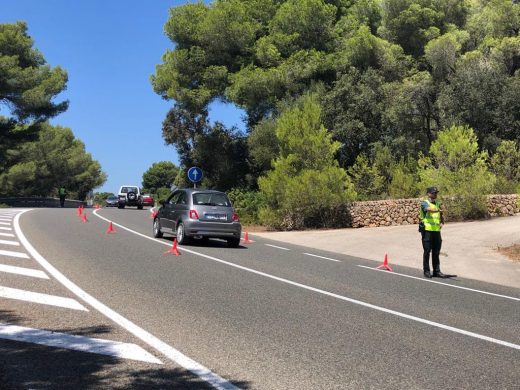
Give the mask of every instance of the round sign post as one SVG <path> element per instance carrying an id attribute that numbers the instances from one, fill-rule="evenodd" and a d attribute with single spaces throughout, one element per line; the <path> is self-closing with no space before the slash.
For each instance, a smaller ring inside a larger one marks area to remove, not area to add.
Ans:
<path id="1" fill-rule="evenodd" d="M 189 180 L 194 183 L 194 188 L 196 188 L 196 183 L 200 182 L 201 181 L 203 177 L 203 173 L 201 169 L 198 167 L 191 167 L 188 171 L 187 175 Z"/>

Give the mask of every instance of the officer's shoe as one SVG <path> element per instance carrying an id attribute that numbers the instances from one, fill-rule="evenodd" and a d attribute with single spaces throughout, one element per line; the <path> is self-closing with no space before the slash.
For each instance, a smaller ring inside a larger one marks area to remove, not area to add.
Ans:
<path id="1" fill-rule="evenodd" d="M 433 277 L 443 278 L 447 278 L 450 277 L 446 275 L 439 271 L 433 273 Z"/>
<path id="2" fill-rule="evenodd" d="M 424 271 L 424 276 L 427 278 L 432 278 L 432 273 L 431 275 L 430 271 Z"/>

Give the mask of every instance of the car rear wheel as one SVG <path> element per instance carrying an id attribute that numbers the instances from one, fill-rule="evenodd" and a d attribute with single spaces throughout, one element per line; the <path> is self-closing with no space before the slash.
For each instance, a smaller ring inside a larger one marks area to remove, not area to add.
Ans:
<path id="1" fill-rule="evenodd" d="M 228 246 L 234 248 L 240 247 L 239 246 L 240 242 L 240 238 L 229 238 L 231 239 L 227 239 Z"/>
<path id="2" fill-rule="evenodd" d="M 186 244 L 188 240 L 188 237 L 186 237 L 185 230 L 184 226 L 182 222 L 179 222 L 177 226 L 176 237 L 178 244 L 183 245 L 181 244 Z"/>
<path id="3" fill-rule="evenodd" d="M 160 222 L 159 218 L 155 218 L 154 220 L 153 227 L 153 234 L 155 238 L 162 238 L 163 236 L 163 234 L 160 228 Z"/>

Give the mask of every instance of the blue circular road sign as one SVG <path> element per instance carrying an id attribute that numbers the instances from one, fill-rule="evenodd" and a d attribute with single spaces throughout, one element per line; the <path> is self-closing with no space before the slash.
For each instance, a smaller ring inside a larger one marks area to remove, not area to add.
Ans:
<path id="1" fill-rule="evenodd" d="M 201 181 L 203 177 L 203 175 L 202 170 L 198 167 L 191 167 L 188 171 L 188 178 L 191 182 L 196 183 Z"/>

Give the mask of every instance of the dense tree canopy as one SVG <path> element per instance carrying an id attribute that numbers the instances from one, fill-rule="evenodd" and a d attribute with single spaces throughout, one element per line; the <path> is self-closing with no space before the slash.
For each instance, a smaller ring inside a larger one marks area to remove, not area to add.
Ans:
<path id="1" fill-rule="evenodd" d="M 340 167 L 365 180 L 375 161 L 373 157 L 374 144 L 388 148 L 397 174 L 384 174 L 384 185 L 378 185 L 377 178 L 380 173 L 373 170 L 374 187 L 359 195 L 370 198 L 406 192 L 406 183 L 417 179 L 417 162 L 421 156 L 428 156 L 441 131 L 455 127 L 472 129 L 479 150 L 492 157 L 503 141 L 520 142 L 520 2 L 507 0 L 217 0 L 207 4 L 201 2 L 173 8 L 164 30 L 176 47 L 165 53 L 151 80 L 155 91 L 166 99 L 175 100 L 178 126 L 178 149 L 190 149 L 191 155 L 202 154 L 189 135 L 206 116 L 208 106 L 214 99 L 231 103 L 245 110 L 248 135 L 248 150 L 241 162 L 248 165 L 250 178 L 244 182 L 254 189 L 255 179 L 275 167 L 272 163 L 284 153 L 274 135 L 281 113 L 297 103 L 300 97 L 311 92 L 321 106 L 320 120 L 339 146 L 335 155 Z M 210 132 L 198 132 L 199 140 L 209 136 Z M 207 143 L 199 141 L 201 147 Z"/>
<path id="2" fill-rule="evenodd" d="M 0 24 L 0 112 L 4 111 L 3 115 L 0 115 L 0 173 L 16 160 L 18 146 L 25 141 L 35 139 L 40 127 L 40 123 L 66 110 L 69 102 L 54 103 L 53 99 L 66 87 L 67 73 L 59 67 L 51 68 L 46 62 L 43 56 L 37 49 L 33 48 L 33 41 L 27 33 L 27 25 L 21 21 L 14 24 Z"/>
<path id="3" fill-rule="evenodd" d="M 14 196 L 56 196 L 58 188 L 62 186 L 66 188 L 70 198 L 84 199 L 89 191 L 103 184 L 106 180 L 106 175 L 102 172 L 100 164 L 91 157 L 85 150 L 84 144 L 75 138 L 70 129 L 58 126 L 54 126 L 44 123 L 36 141 L 24 143 L 21 148 L 19 161 L 0 175 L 0 181 L 1 195 Z"/>
<path id="4" fill-rule="evenodd" d="M 174 182 L 179 172 L 179 169 L 176 165 L 169 161 L 159 161 L 161 162 L 153 163 L 152 165 L 148 170 L 143 173 L 143 177 L 142 184 L 143 189 L 149 192 L 156 193 L 159 188 L 170 188 Z"/>

